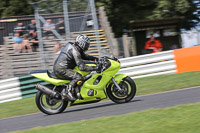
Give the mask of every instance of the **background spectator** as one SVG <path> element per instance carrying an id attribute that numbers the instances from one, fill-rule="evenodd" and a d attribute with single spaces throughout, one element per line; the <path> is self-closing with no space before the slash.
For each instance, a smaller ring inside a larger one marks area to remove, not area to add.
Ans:
<path id="1" fill-rule="evenodd" d="M 51 19 L 47 19 L 46 23 L 43 25 L 43 31 L 44 35 L 48 38 L 48 34 L 52 33 L 51 32 L 51 30 L 55 29 L 55 24 L 51 23 Z"/>
<path id="2" fill-rule="evenodd" d="M 18 32 L 20 36 L 24 36 L 22 35 L 25 34 L 26 30 L 26 28 L 23 24 L 22 22 L 18 22 L 17 26 L 14 28 L 14 31 L 15 33 Z"/>
<path id="3" fill-rule="evenodd" d="M 152 33 L 150 39 L 151 40 L 148 40 L 145 44 L 145 48 L 143 49 L 145 49 L 143 53 L 145 54 L 150 53 L 154 53 L 161 52 L 163 47 L 162 43 L 158 40 L 157 41 Z"/>
<path id="4" fill-rule="evenodd" d="M 31 22 L 27 27 L 28 33 L 29 31 L 29 36 L 31 36 L 33 32 L 36 32 L 37 31 L 36 26 L 36 20 L 31 20 Z"/>
<path id="5" fill-rule="evenodd" d="M 28 39 L 29 35 L 28 34 L 24 34 L 23 37 L 22 46 L 23 44 L 22 49 L 22 51 L 25 52 L 27 52 L 27 50 L 30 52 L 32 52 L 32 48 L 29 42 L 29 37 Z"/>
<path id="6" fill-rule="evenodd" d="M 18 32 L 17 31 L 14 35 L 14 37 L 12 39 L 13 43 L 14 42 L 13 46 L 14 52 L 12 53 L 21 53 L 22 51 L 23 46 L 22 45 L 22 41 L 23 41 Z"/>
<path id="7" fill-rule="evenodd" d="M 55 44 L 53 49 L 56 54 L 59 54 L 62 47 L 62 46 L 57 40 L 56 44 Z"/>
<path id="8" fill-rule="evenodd" d="M 65 29 L 64 31 L 65 27 L 63 19 L 59 19 L 57 24 L 56 25 L 56 29 L 58 33 L 63 34 L 65 33 Z"/>
<path id="9" fill-rule="evenodd" d="M 39 45 L 38 44 L 39 42 L 37 36 L 37 32 L 33 32 L 31 36 L 32 47 L 32 51 L 35 52 L 37 52 L 37 49 Z"/>

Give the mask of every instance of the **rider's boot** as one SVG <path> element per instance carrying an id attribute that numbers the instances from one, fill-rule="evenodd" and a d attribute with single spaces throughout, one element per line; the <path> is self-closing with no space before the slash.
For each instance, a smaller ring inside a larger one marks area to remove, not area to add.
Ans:
<path id="1" fill-rule="evenodd" d="M 73 89 L 71 85 L 67 85 L 65 89 L 63 89 L 62 95 L 67 99 L 71 101 L 75 101 L 77 99 L 73 96 L 72 92 L 72 88 Z"/>
<path id="2" fill-rule="evenodd" d="M 75 88 L 75 92 L 78 99 L 81 99 L 81 96 L 78 84 Z"/>

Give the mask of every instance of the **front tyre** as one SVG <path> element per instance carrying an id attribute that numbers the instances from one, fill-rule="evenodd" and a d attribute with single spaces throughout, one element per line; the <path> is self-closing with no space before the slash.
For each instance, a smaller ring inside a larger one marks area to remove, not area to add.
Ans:
<path id="1" fill-rule="evenodd" d="M 122 90 L 121 92 L 119 91 L 118 90 L 114 84 L 110 84 L 106 90 L 107 92 L 108 97 L 114 102 L 119 103 L 124 103 L 128 102 L 133 99 L 136 93 L 136 86 L 134 82 L 131 78 L 127 76 L 128 77 L 123 78 L 119 84 L 119 86 L 120 86 Z"/>
<path id="2" fill-rule="evenodd" d="M 46 114 L 50 115 L 57 114 L 63 112 L 66 108 L 68 104 L 68 101 L 60 100 L 55 99 L 48 96 L 43 93 L 44 92 L 38 91 L 36 95 L 35 101 L 37 106 L 40 111 Z"/>

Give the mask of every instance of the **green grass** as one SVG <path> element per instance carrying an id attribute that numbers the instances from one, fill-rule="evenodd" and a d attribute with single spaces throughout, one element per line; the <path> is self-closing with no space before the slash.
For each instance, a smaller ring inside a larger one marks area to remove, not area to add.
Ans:
<path id="1" fill-rule="evenodd" d="M 28 98 L 20 100 L 10 102 L 2 103 L 0 105 L 0 118 L 5 118 L 13 116 L 28 114 L 37 112 L 39 111 L 36 106 L 35 102 L 34 97 L 30 97 L 32 98 Z"/>
<path id="2" fill-rule="evenodd" d="M 149 94 L 166 91 L 184 88 L 196 86 L 200 86 L 200 71 L 195 71 L 197 72 L 192 72 L 177 74 L 164 75 L 149 77 L 137 79 L 134 80 L 137 86 L 137 94 L 135 95 L 140 95 Z M 35 103 L 34 98 L 26 98 L 26 99 L 15 101 L 5 103 L 1 103 L 0 106 L 0 118 L 6 118 L 8 117 L 20 115 L 34 113 L 39 111 L 36 106 Z"/>
<path id="3" fill-rule="evenodd" d="M 154 93 L 160 92 L 173 90 L 178 89 L 187 88 L 189 87 L 200 86 L 200 71 L 193 71 L 195 72 L 190 72 L 177 74 L 163 75 L 149 77 L 137 79 L 134 80 L 137 86 L 137 95 L 149 94 Z"/>
<path id="4" fill-rule="evenodd" d="M 38 133 L 36 132 L 43 133 L 56 132 L 60 133 L 64 132 L 69 133 L 76 133 L 80 132 L 91 133 L 143 133 L 199 133 L 200 129 L 200 103 L 195 104 L 181 105 L 174 107 L 159 109 L 153 109 L 140 112 L 136 112 L 124 115 L 118 116 L 114 116 L 104 117 L 88 120 L 76 122 L 65 124 L 61 124 L 45 127 L 38 127 L 31 129 L 22 131 L 18 131 L 15 133 Z"/>

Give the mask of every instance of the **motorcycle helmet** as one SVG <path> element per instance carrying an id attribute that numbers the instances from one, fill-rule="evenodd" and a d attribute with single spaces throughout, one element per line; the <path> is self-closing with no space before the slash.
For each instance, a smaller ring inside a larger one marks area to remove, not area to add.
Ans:
<path id="1" fill-rule="evenodd" d="M 77 36 L 75 40 L 75 44 L 79 46 L 80 47 L 82 51 L 87 51 L 90 45 L 90 39 L 85 35 L 81 34 Z"/>

